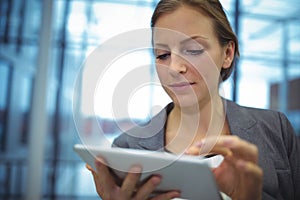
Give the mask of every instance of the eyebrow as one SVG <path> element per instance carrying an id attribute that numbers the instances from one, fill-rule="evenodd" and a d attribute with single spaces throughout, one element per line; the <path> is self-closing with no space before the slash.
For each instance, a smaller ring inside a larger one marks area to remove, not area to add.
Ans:
<path id="1" fill-rule="evenodd" d="M 182 44 L 188 42 L 192 40 L 198 39 L 199 38 L 204 40 L 208 40 L 208 38 L 204 36 L 198 35 L 194 35 L 196 36 L 192 36 L 188 38 L 181 41 L 180 40 L 180 44 Z M 158 46 L 168 47 L 168 45 L 160 43 L 156 43 L 153 45 Z"/>
<path id="2" fill-rule="evenodd" d="M 180 40 L 180 44 L 188 42 L 192 40 L 194 40 L 200 38 L 201 39 L 208 40 L 208 38 L 204 36 L 198 35 L 194 35 L 196 36 L 192 36 L 188 38 L 181 41 Z"/>

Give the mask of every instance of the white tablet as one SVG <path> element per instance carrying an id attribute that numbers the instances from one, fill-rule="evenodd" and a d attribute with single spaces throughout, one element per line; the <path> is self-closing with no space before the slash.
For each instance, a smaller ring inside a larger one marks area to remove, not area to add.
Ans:
<path id="1" fill-rule="evenodd" d="M 158 174 L 162 176 L 162 180 L 155 192 L 159 193 L 171 190 L 181 190 L 181 198 L 193 200 L 204 199 L 220 199 L 220 195 L 214 177 L 208 164 L 204 158 L 184 155 L 178 156 L 169 153 L 153 151 L 130 149 L 106 147 L 99 147 L 76 144 L 74 150 L 84 161 L 95 169 L 94 163 L 96 156 L 101 156 L 105 159 L 112 172 L 113 176 L 119 180 L 118 182 L 123 179 L 131 166 L 138 165 L 142 167 L 141 183 L 154 174 Z"/>

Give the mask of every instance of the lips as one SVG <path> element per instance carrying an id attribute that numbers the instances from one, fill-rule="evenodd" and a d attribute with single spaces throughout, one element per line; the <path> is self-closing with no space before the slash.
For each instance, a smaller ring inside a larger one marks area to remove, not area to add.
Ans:
<path id="1" fill-rule="evenodd" d="M 173 83 L 168 85 L 168 87 L 174 90 L 184 90 L 190 88 L 193 84 L 194 86 L 195 82 L 180 82 L 176 83 Z"/>
<path id="2" fill-rule="evenodd" d="M 178 82 L 180 83 L 175 83 L 169 84 L 169 87 L 184 87 L 189 86 L 195 84 L 194 82 Z"/>

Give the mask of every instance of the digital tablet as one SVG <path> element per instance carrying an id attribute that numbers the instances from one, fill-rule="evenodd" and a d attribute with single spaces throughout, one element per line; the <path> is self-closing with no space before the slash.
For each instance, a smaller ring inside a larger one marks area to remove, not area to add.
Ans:
<path id="1" fill-rule="evenodd" d="M 146 180 L 154 174 L 158 174 L 162 177 L 162 181 L 157 187 L 155 193 L 160 193 L 172 190 L 179 190 L 181 193 L 181 198 L 193 200 L 204 199 L 220 199 L 220 195 L 213 175 L 210 168 L 205 159 L 201 159 L 201 157 L 189 156 L 185 155 L 177 156 L 173 154 L 162 152 L 142 150 L 118 148 L 114 147 L 100 147 L 77 144 L 74 147 L 74 151 L 88 164 L 95 169 L 95 163 L 96 156 L 100 156 L 105 159 L 117 183 L 120 184 L 132 165 L 138 165 L 142 167 L 142 173 L 140 183 Z"/>

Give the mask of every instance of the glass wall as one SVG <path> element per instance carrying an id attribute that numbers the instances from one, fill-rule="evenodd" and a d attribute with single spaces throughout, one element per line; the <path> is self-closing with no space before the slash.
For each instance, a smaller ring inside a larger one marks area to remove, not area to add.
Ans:
<path id="1" fill-rule="evenodd" d="M 97 132 L 101 129 L 110 141 L 120 132 L 120 128 L 128 128 L 132 126 L 132 121 L 122 117 L 114 119 L 109 109 L 105 110 L 103 104 L 105 97 L 96 98 L 94 107 L 90 105 L 90 99 L 95 97 L 87 91 L 89 79 L 93 76 L 93 72 L 88 73 L 81 71 L 88 58 L 96 51 L 99 45 L 120 34 L 136 29 L 149 28 L 151 13 L 158 0 L 132 0 L 128 1 L 112 0 L 53 0 L 52 16 L 51 33 L 50 57 L 48 66 L 37 66 L 38 62 L 41 58 L 40 40 L 42 31 L 43 5 L 47 0 L 1 0 L 0 5 L 0 158 L 0 199 L 19 199 L 25 197 L 28 180 L 28 156 L 30 152 L 30 128 L 33 112 L 33 103 L 35 91 L 38 69 L 49 68 L 46 90 L 46 124 L 44 128 L 45 141 L 41 141 L 45 149 L 38 149 L 44 152 L 42 171 L 42 184 L 41 193 L 44 199 L 98 199 L 94 187 L 92 178 L 84 164 L 73 152 L 73 144 L 82 142 L 82 137 L 91 141 L 97 139 Z M 280 110 L 286 114 L 294 126 L 296 132 L 300 137 L 300 18 L 298 13 L 300 6 L 297 0 L 260 0 L 221 0 L 240 41 L 241 54 L 235 73 L 224 85 L 224 96 L 242 105 Z M 142 121 L 149 116 L 149 112 L 157 112 L 158 107 L 153 109 L 153 105 L 163 106 L 169 102 L 168 98 L 157 85 L 147 85 L 131 98 L 133 107 L 130 107 L 129 113 L 137 122 Z M 123 75 L 138 66 L 149 66 L 153 65 L 150 52 L 146 50 L 127 54 L 113 63 L 116 68 L 124 68 Z M 151 68 L 144 78 L 150 81 L 155 77 Z M 136 102 L 143 102 L 142 106 Z"/>

